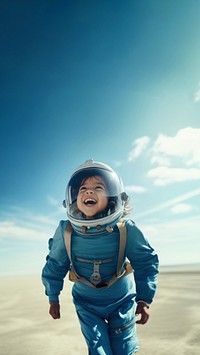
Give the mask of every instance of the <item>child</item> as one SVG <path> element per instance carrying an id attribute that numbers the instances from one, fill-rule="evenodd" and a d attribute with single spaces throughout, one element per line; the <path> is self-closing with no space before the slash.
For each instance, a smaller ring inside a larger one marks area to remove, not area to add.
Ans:
<path id="1" fill-rule="evenodd" d="M 73 299 L 83 335 L 87 343 L 89 354 L 112 355 L 131 355 L 138 351 L 138 344 L 136 332 L 136 323 L 145 324 L 149 317 L 149 306 L 153 299 L 156 290 L 158 269 L 158 257 L 141 232 L 130 219 L 122 219 L 127 213 L 128 197 L 124 191 L 121 180 L 111 168 L 105 164 L 89 160 L 80 166 L 72 175 L 68 184 L 64 204 L 67 210 L 68 221 L 61 221 L 55 233 L 54 237 L 49 240 L 50 252 L 42 272 L 42 278 L 50 304 L 49 314 L 55 319 L 60 318 L 59 294 L 63 287 L 63 280 L 69 271 L 69 279 L 74 282 L 72 291 Z M 136 315 L 140 315 L 140 319 L 136 321 Z"/>

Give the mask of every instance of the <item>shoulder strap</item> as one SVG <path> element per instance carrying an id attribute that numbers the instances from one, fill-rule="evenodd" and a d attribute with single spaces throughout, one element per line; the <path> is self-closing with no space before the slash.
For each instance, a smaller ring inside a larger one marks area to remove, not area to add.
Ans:
<path id="1" fill-rule="evenodd" d="M 119 228 L 120 236 L 119 252 L 118 257 L 117 270 L 116 274 L 117 278 L 121 273 L 124 259 L 124 255 L 126 244 L 126 225 L 124 220 L 120 220 L 117 224 L 118 230 Z"/>
<path id="2" fill-rule="evenodd" d="M 71 256 L 71 234 L 73 229 L 70 222 L 68 221 L 67 225 L 65 229 L 64 236 L 65 245 L 67 250 L 68 256 L 70 260 L 70 263 L 72 263 Z"/>
<path id="3" fill-rule="evenodd" d="M 73 229 L 70 222 L 68 221 L 66 228 L 65 227 L 64 238 L 65 244 L 67 251 L 69 259 L 70 259 L 71 267 L 69 278 L 71 281 L 75 282 L 79 281 L 84 283 L 92 287 L 96 287 L 91 282 L 84 278 L 78 275 L 74 267 L 72 262 L 71 251 L 71 236 Z"/>

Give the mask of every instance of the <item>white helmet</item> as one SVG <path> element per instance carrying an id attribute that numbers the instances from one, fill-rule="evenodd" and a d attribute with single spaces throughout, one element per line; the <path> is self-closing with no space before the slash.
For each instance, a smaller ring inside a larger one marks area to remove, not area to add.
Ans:
<path id="1" fill-rule="evenodd" d="M 107 165 L 103 163 L 91 160 L 87 160 L 87 161 L 78 167 L 73 173 L 70 179 L 66 189 L 66 194 L 65 199 L 63 202 L 64 207 L 66 207 L 67 211 L 68 218 L 74 228 L 77 232 L 92 233 L 97 233 L 101 232 L 106 229 L 112 232 L 112 228 L 122 216 L 124 214 L 125 202 L 127 201 L 128 197 L 124 190 L 122 181 L 114 171 Z M 77 197 L 82 181 L 91 176 L 100 176 L 103 180 L 106 186 L 106 191 L 108 199 L 108 205 L 105 210 L 99 213 L 92 217 L 86 219 L 85 215 L 78 210 L 77 203 Z"/>

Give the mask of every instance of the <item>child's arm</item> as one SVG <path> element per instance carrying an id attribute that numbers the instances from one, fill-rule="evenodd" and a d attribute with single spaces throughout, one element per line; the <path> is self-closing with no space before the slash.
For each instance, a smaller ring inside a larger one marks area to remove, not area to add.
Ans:
<path id="1" fill-rule="evenodd" d="M 45 287 L 45 293 L 49 298 L 50 308 L 49 312 L 54 319 L 60 318 L 59 294 L 63 288 L 64 279 L 70 267 L 70 262 L 66 250 L 63 237 L 64 227 L 65 229 L 65 222 L 61 221 L 52 239 L 50 239 L 49 247 L 50 251 L 46 259 L 46 263 L 42 271 L 42 281 Z"/>
<path id="2" fill-rule="evenodd" d="M 141 315 L 141 319 L 137 322 L 141 324 L 146 323 L 149 317 L 148 307 L 152 303 L 156 290 L 157 286 L 158 264 L 158 257 L 154 250 L 149 244 L 145 238 L 140 230 L 136 227 L 132 221 L 127 221 L 127 234 L 126 255 L 130 261 L 133 268 L 137 294 L 136 298 L 136 302 L 138 302 L 136 313 Z"/>

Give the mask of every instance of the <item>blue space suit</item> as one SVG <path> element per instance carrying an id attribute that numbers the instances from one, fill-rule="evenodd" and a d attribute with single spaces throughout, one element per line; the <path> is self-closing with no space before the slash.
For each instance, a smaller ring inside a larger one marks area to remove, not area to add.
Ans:
<path id="1" fill-rule="evenodd" d="M 135 321 L 135 311 L 137 302 L 141 300 L 149 304 L 153 301 L 154 296 L 157 284 L 158 264 L 158 257 L 154 250 L 149 244 L 141 232 L 131 220 L 126 220 L 127 237 L 124 258 L 124 263 L 127 257 L 134 271 L 132 276 L 130 273 L 120 278 L 110 286 L 106 288 L 106 283 L 112 278 L 116 271 L 116 266 L 118 261 L 119 241 L 119 231 L 116 224 L 111 233 L 104 229 L 101 233 L 93 234 L 84 234 L 73 230 L 71 238 L 71 260 L 77 274 L 92 282 L 92 275 L 98 271 L 99 281 L 92 287 L 82 282 L 75 282 L 72 289 L 73 300 L 81 327 L 82 332 L 85 338 L 89 350 L 89 354 L 110 355 L 130 355 L 135 353 L 138 349 L 138 344 Z M 46 263 L 42 271 L 42 278 L 45 289 L 50 302 L 58 302 L 60 292 L 63 288 L 64 279 L 70 268 L 71 263 L 65 245 L 64 237 L 67 221 L 61 221 L 54 235 L 49 244 L 50 250 Z M 98 270 L 94 270 L 96 266 Z"/>

